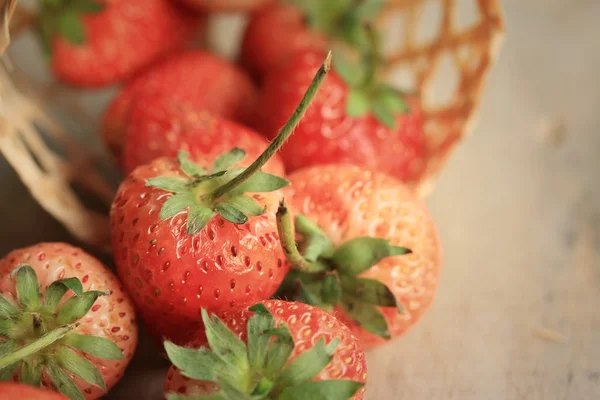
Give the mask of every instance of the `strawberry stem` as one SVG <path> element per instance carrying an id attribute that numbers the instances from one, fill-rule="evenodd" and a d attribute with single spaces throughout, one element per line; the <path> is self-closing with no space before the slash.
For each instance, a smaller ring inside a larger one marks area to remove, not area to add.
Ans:
<path id="1" fill-rule="evenodd" d="M 300 254 L 295 241 L 295 237 L 292 219 L 284 199 L 283 198 L 280 202 L 276 217 L 277 219 L 277 226 L 281 244 L 288 260 L 294 269 L 305 272 L 320 272 L 324 270 L 317 264 L 313 264 L 308 261 Z"/>
<path id="2" fill-rule="evenodd" d="M 77 326 L 73 324 L 60 327 L 46 334 L 38 339 L 15 351 L 0 357 L 0 370 L 36 353 L 45 348 L 51 345 L 63 337 Z"/>
<path id="3" fill-rule="evenodd" d="M 302 99 L 294 112 L 277 136 L 263 153 L 247 168 L 239 175 L 225 184 L 219 187 L 207 197 L 213 201 L 221 197 L 237 187 L 248 179 L 255 173 L 261 169 L 268 161 L 281 147 L 286 141 L 300 122 L 315 96 L 331 67 L 331 52 L 329 52 L 324 62 L 316 74 Z"/>

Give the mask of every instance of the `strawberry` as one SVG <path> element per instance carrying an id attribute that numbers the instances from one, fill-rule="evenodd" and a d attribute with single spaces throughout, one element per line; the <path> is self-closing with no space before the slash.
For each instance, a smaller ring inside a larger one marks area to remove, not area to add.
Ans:
<path id="1" fill-rule="evenodd" d="M 42 0 L 38 33 L 50 58 L 53 73 L 61 80 L 78 87 L 100 87 L 123 81 L 138 70 L 175 49 L 180 48 L 195 35 L 199 21 L 197 16 L 179 9 L 169 0 L 131 0 L 127 1 L 113 0 Z"/>
<path id="2" fill-rule="evenodd" d="M 367 171 L 359 167 L 346 165 L 330 165 L 306 168 L 289 176 L 292 186 L 286 192 L 286 198 L 297 213 L 295 221 L 299 252 L 294 241 L 291 217 L 284 204 L 278 212 L 279 233 L 289 260 L 296 271 L 289 274 L 279 292 L 280 297 L 301 300 L 333 312 L 353 331 L 366 349 L 383 343 L 388 339 L 398 337 L 417 322 L 432 303 L 439 276 L 441 253 L 436 227 L 426 208 L 413 194 L 409 188 L 394 178 L 381 173 Z"/>
<path id="3" fill-rule="evenodd" d="M 213 12 L 249 12 L 267 4 L 273 2 L 273 0 L 182 0 L 191 7 L 196 8 L 202 11 Z"/>
<path id="4" fill-rule="evenodd" d="M 113 273 L 97 260 L 80 249 L 61 243 L 43 243 L 11 252 L 0 261 L 0 335 L 3 339 L 0 354 L 0 368 L 1 380 L 14 379 L 29 385 L 60 391 L 71 399 L 97 399 L 104 395 L 123 375 L 125 369 L 132 357 L 137 343 L 137 328 L 132 303 Z"/>
<path id="5" fill-rule="evenodd" d="M 255 75 L 263 79 L 275 68 L 288 61 L 296 52 L 304 50 L 324 51 L 329 48 L 332 41 L 343 43 L 347 47 L 360 48 L 368 45 L 363 22 L 372 20 L 380 10 L 385 1 L 379 0 L 365 0 L 361 1 L 347 0 L 296 0 L 288 2 L 278 2 L 265 6 L 252 15 L 244 36 L 241 51 L 241 60 L 245 67 Z"/>
<path id="6" fill-rule="evenodd" d="M 69 400 L 68 398 L 56 392 L 35 388 L 27 385 L 8 382 L 2 382 L 0 385 L 0 398 L 5 399 L 34 400 Z"/>
<path id="7" fill-rule="evenodd" d="M 112 240 L 117 273 L 155 335 L 181 342 L 199 326 L 199 312 L 202 307 L 214 313 L 223 309 L 243 309 L 273 294 L 289 269 L 278 241 L 275 214 L 280 194 L 276 191 L 289 183 L 285 179 L 259 171 L 281 146 L 298 123 L 329 69 L 328 57 L 299 106 L 279 135 L 248 168 L 230 168 L 245 158 L 245 150 L 235 148 L 214 160 L 197 158 L 197 163 L 190 161 L 188 152 L 180 151 L 177 158 L 164 157 L 135 169 L 121 185 L 111 208 Z"/>
<path id="8" fill-rule="evenodd" d="M 168 400 L 197 398 L 234 399 L 250 398 L 291 400 L 296 399 L 362 400 L 367 376 L 367 368 L 365 356 L 356 338 L 345 325 L 333 316 L 317 308 L 300 303 L 268 300 L 247 310 L 219 315 L 221 319 L 204 311 L 202 316 L 206 327 L 206 332 L 200 332 L 196 340 L 196 349 L 180 347 L 170 342 L 165 343 L 166 352 L 175 366 L 169 370 L 165 383 L 166 396 Z M 197 346 L 208 344 L 210 348 Z"/>
<path id="9" fill-rule="evenodd" d="M 177 102 L 169 97 L 155 96 L 148 96 L 138 100 L 131 113 L 131 118 L 126 137 L 122 162 L 125 173 L 129 173 L 139 165 L 147 164 L 154 159 L 163 156 L 176 156 L 179 150 L 184 150 L 190 153 L 192 159 L 200 159 L 215 160 L 217 156 L 236 146 L 245 149 L 246 157 L 242 161 L 255 159 L 267 148 L 268 144 L 262 136 L 248 128 L 213 115 L 203 110 L 198 110 L 184 103 Z M 283 175 L 284 167 L 280 158 L 277 154 L 264 167 L 264 171 L 277 175 Z M 248 162 L 243 166 L 249 166 Z"/>
<path id="10" fill-rule="evenodd" d="M 189 50 L 180 53 L 150 68 L 133 79 L 117 96 L 104 114 L 101 130 L 102 138 L 118 161 L 120 158 L 127 125 L 132 107 L 140 97 L 148 95 L 167 97 L 172 100 L 184 101 L 198 109 L 204 109 L 212 113 L 233 121 L 248 122 L 251 117 L 257 97 L 256 90 L 249 77 L 242 71 L 225 59 L 211 53 L 199 50 Z"/>
<path id="11" fill-rule="evenodd" d="M 373 170 L 380 170 L 405 181 L 411 182 L 419 179 L 424 170 L 427 152 L 423 129 L 423 118 L 416 99 L 410 97 L 405 104 L 401 95 L 390 87 L 376 82 L 366 85 L 359 79 L 356 84 L 349 84 L 360 72 L 354 66 L 340 58 L 335 58 L 334 69 L 295 134 L 281 152 L 288 173 L 306 166 L 333 163 L 349 163 Z M 262 92 L 255 125 L 258 131 L 272 138 L 280 125 L 309 83 L 310 75 L 314 73 L 320 53 L 302 51 L 288 65 L 274 72 L 267 78 Z"/>

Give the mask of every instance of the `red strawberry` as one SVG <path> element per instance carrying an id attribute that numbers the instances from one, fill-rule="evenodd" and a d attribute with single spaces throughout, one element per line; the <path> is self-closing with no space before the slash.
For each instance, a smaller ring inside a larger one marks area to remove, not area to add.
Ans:
<path id="1" fill-rule="evenodd" d="M 246 12 L 254 10 L 275 0 L 181 0 L 190 6 L 203 11 L 212 12 L 237 12 L 246 11 Z"/>
<path id="2" fill-rule="evenodd" d="M 250 161 L 255 159 L 267 148 L 268 144 L 264 137 L 248 128 L 213 115 L 205 111 L 200 111 L 184 103 L 177 102 L 168 97 L 150 95 L 137 101 L 131 114 L 131 118 L 126 137 L 122 162 L 125 173 L 129 173 L 138 166 L 148 163 L 161 156 L 176 156 L 179 150 L 184 150 L 190 153 L 192 159 L 215 160 L 218 156 L 237 146 L 245 150 L 246 154 L 244 166 L 248 166 Z M 263 167 L 264 171 L 280 176 L 284 174 L 284 168 L 280 157 L 276 155 Z"/>
<path id="3" fill-rule="evenodd" d="M 298 254 L 291 231 L 290 217 L 285 208 L 279 209 L 280 236 L 286 243 L 285 248 L 294 267 L 308 272 L 291 272 L 280 292 L 288 298 L 296 298 L 332 310 L 354 333 L 366 349 L 384 343 L 386 339 L 398 337 L 417 322 L 432 303 L 440 273 L 441 250 L 435 225 L 425 206 L 416 198 L 408 187 L 393 178 L 381 173 L 366 171 L 360 167 L 345 165 L 331 165 L 307 168 L 290 175 L 291 185 L 285 197 L 297 213 L 295 225 L 301 239 L 299 245 L 302 255 Z"/>
<path id="4" fill-rule="evenodd" d="M 172 57 L 140 74 L 123 89 L 109 107 L 103 118 L 101 131 L 103 139 L 115 157 L 119 160 L 131 109 L 139 97 L 150 95 L 167 97 L 173 100 L 184 101 L 194 108 L 203 109 L 227 119 L 240 122 L 248 122 L 253 112 L 257 96 L 255 88 L 247 75 L 227 60 L 213 54 L 198 50 L 188 50 Z"/>
<path id="5" fill-rule="evenodd" d="M 423 129 L 422 115 L 416 99 L 407 99 L 411 112 L 403 113 L 408 109 L 401 97 L 393 88 L 376 83 L 367 90 L 358 86 L 352 86 L 348 82 L 361 73 L 342 60 L 335 59 L 334 69 L 294 135 L 282 150 L 282 156 L 288 172 L 307 166 L 331 163 L 349 163 L 369 169 L 383 171 L 404 181 L 411 182 L 418 180 L 424 170 L 427 152 Z M 264 85 L 255 125 L 258 131 L 273 137 L 310 82 L 310 77 L 318 67 L 319 53 L 304 52 L 298 54 L 288 65 L 270 74 Z M 345 80 L 340 72 L 344 72 Z"/>
<path id="6" fill-rule="evenodd" d="M 56 392 L 35 388 L 31 386 L 22 384 L 7 382 L 2 382 L 0 385 L 0 398 L 10 400 L 10 399 L 29 400 L 69 400 L 68 398 Z"/>
<path id="7" fill-rule="evenodd" d="M 30 385 L 57 390 L 73 399 L 96 399 L 102 396 L 122 377 L 126 367 L 133 355 L 137 342 L 137 329 L 133 306 L 114 274 L 97 260 L 80 249 L 61 243 L 43 243 L 33 246 L 13 251 L 0 261 L 0 334 L 3 338 L 0 365 L 2 380 L 14 379 Z M 38 350 L 24 346 L 37 342 Z"/>
<path id="8" fill-rule="evenodd" d="M 180 152 L 177 159 L 160 158 L 147 165 L 137 167 L 121 185 L 111 208 L 112 239 L 115 261 L 119 276 L 155 335 L 181 342 L 199 326 L 199 312 L 202 307 L 214 313 L 223 309 L 242 309 L 272 295 L 289 269 L 278 240 L 275 213 L 281 194 L 276 192 L 288 183 L 283 179 L 259 170 L 280 147 L 296 126 L 325 76 L 329 65 L 327 61 L 317 74 L 305 97 L 280 134 L 257 160 L 247 168 L 230 168 L 245 158 L 245 152 L 238 147 L 214 160 L 197 158 L 199 165 L 189 160 L 187 152 Z"/>
<path id="9" fill-rule="evenodd" d="M 199 17 L 179 9 L 169 0 L 77 0 L 66 2 L 45 0 L 42 4 L 39 30 L 43 41 L 52 58 L 52 69 L 58 78 L 75 86 L 88 87 L 99 87 L 122 81 L 141 68 L 168 53 L 181 47 L 192 38 L 197 29 Z"/>
<path id="10" fill-rule="evenodd" d="M 261 394 L 256 398 L 298 399 L 361 400 L 364 394 L 363 386 L 367 378 L 367 368 L 365 356 L 356 339 L 349 329 L 333 316 L 317 308 L 300 303 L 269 300 L 247 310 L 219 315 L 221 319 L 203 312 L 207 333 L 201 332 L 196 339 L 195 347 L 209 343 L 210 349 L 202 347 L 198 350 L 183 348 L 167 342 L 164 347 L 175 366 L 169 370 L 165 383 L 165 395 L 197 396 L 227 394 L 227 398 L 247 398 L 251 395 Z"/>
<path id="11" fill-rule="evenodd" d="M 252 16 L 244 36 L 241 51 L 242 63 L 254 74 L 263 78 L 275 68 L 288 61 L 296 52 L 304 50 L 323 51 L 328 49 L 332 41 L 341 42 L 350 47 L 363 47 L 367 45 L 366 34 L 363 23 L 373 19 L 380 10 L 383 4 L 382 0 L 365 0 L 361 1 L 333 0 L 317 1 L 298 1 L 293 4 L 277 3 L 263 7 Z"/>

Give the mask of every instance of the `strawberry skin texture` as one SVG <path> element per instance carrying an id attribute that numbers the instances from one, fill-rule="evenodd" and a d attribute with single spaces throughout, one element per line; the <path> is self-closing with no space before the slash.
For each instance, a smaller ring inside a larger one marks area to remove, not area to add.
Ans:
<path id="1" fill-rule="evenodd" d="M 27 385 L 9 382 L 2 382 L 0 385 L 0 398 L 10 400 L 10 399 L 29 400 L 69 400 L 67 397 L 55 392 L 32 387 Z"/>
<path id="2" fill-rule="evenodd" d="M 74 329 L 76 333 L 101 337 L 111 340 L 120 348 L 124 355 L 123 360 L 102 360 L 87 354 L 84 356 L 97 367 L 109 389 L 123 376 L 125 369 L 133 356 L 138 340 L 138 332 L 133 304 L 116 276 L 99 261 L 78 248 L 64 243 L 43 243 L 11 252 L 0 261 L 0 292 L 4 296 L 11 295 L 16 299 L 15 281 L 9 275 L 18 265 L 29 264 L 36 271 L 40 285 L 40 292 L 44 295 L 49 285 L 56 280 L 72 277 L 79 278 L 85 290 L 111 291 L 110 295 L 99 297 L 86 315 L 78 321 L 80 325 Z M 75 376 L 74 381 L 87 399 L 98 399 L 107 393 Z M 49 379 L 43 374 L 42 385 L 48 388 L 54 388 Z"/>
<path id="3" fill-rule="evenodd" d="M 82 45 L 70 43 L 66 38 L 55 37 L 52 44 L 52 70 L 60 80 L 79 87 L 100 87 L 123 81 L 141 68 L 182 46 L 193 37 L 201 20 L 198 16 L 177 8 L 171 0 L 98 0 L 106 4 L 104 10 L 96 14 L 87 14 L 82 16 L 86 40 Z"/>
<path id="4" fill-rule="evenodd" d="M 243 39 L 241 51 L 241 61 L 248 70 L 258 77 L 265 78 L 269 72 L 287 61 L 298 51 L 304 50 L 327 51 L 327 38 L 321 34 L 309 28 L 305 21 L 305 16 L 302 11 L 293 5 L 281 4 L 274 4 L 262 8 L 252 15 Z"/>
<path id="5" fill-rule="evenodd" d="M 287 324 L 294 340 L 295 348 L 288 362 L 292 362 L 297 356 L 312 348 L 320 339 L 324 339 L 327 344 L 338 337 L 340 342 L 331 362 L 320 373 L 314 380 L 352 380 L 358 382 L 366 383 L 367 377 L 367 367 L 365 355 L 353 333 L 334 316 L 318 308 L 301 303 L 275 300 L 267 300 L 262 303 L 272 314 L 276 322 Z M 214 388 L 210 383 L 192 380 L 183 376 L 177 368 L 172 366 L 168 372 L 164 387 L 166 393 L 175 393 L 191 396 L 205 395 L 213 392 Z M 247 341 L 247 324 L 252 312 L 244 310 L 233 313 L 229 312 L 220 313 L 219 317 L 226 325 L 244 341 Z M 194 347 L 199 347 L 207 344 L 203 330 L 192 342 Z M 350 400 L 363 400 L 365 389 L 361 388 Z"/>
<path id="6" fill-rule="evenodd" d="M 275 215 L 282 193 L 276 192 L 250 195 L 267 211 L 260 217 L 251 217 L 245 225 L 232 224 L 219 216 L 214 216 L 197 235 L 187 234 L 187 210 L 167 220 L 160 220 L 159 213 L 163 204 L 172 194 L 146 185 L 147 179 L 159 176 L 184 176 L 174 158 L 159 158 L 149 164 L 136 168 L 121 185 L 111 208 L 112 245 L 118 274 L 156 338 L 168 338 L 179 344 L 186 344 L 188 335 L 200 327 L 200 309 L 204 308 L 213 313 L 226 309 L 236 310 L 243 309 L 271 296 L 276 290 L 289 269 L 278 238 Z M 213 159 L 197 160 L 199 166 L 210 167 Z M 247 166 L 252 160 L 245 158 L 240 165 Z"/>
<path id="7" fill-rule="evenodd" d="M 362 117 L 354 118 L 346 115 L 345 108 L 349 90 L 347 86 L 333 70 L 327 78 L 298 128 L 282 149 L 281 153 L 288 173 L 307 166 L 332 163 L 349 163 L 373 170 L 379 170 L 406 182 L 418 181 L 424 170 L 427 152 L 423 128 L 423 120 L 420 108 L 416 99 L 410 99 L 411 112 L 407 115 L 399 114 L 396 119 L 396 128 L 391 129 L 382 124 L 370 113 Z M 306 51 L 296 54 L 291 62 L 271 73 L 266 80 L 262 91 L 254 127 L 269 138 L 275 137 L 279 128 L 294 109 L 309 84 L 322 58 L 319 52 Z"/>
<path id="8" fill-rule="evenodd" d="M 246 150 L 246 160 L 254 160 L 267 148 L 268 144 L 264 137 L 248 128 L 218 117 L 204 110 L 198 111 L 187 104 L 174 101 L 169 97 L 150 96 L 139 100 L 133 108 L 126 137 L 122 163 L 124 171 L 127 174 L 140 165 L 146 164 L 162 156 L 175 157 L 179 150 L 185 150 L 195 159 L 214 159 L 236 147 Z M 284 167 L 280 157 L 276 155 L 263 167 L 263 171 L 279 176 L 284 176 Z"/>
<path id="9" fill-rule="evenodd" d="M 191 7 L 196 8 L 202 11 L 213 12 L 229 12 L 252 11 L 260 7 L 273 2 L 275 0 L 181 0 Z"/>
<path id="10" fill-rule="evenodd" d="M 385 316 L 392 338 L 398 337 L 417 322 L 432 303 L 438 282 L 441 265 L 441 249 L 436 228 L 428 211 L 406 185 L 391 177 L 381 173 L 367 171 L 359 167 L 347 165 L 329 165 L 306 168 L 287 177 L 293 184 L 284 190 L 286 199 L 295 211 L 307 217 L 325 231 L 335 246 L 358 237 L 367 236 L 389 239 L 391 244 L 406 247 L 412 250 L 412 254 L 386 258 L 364 273 L 360 277 L 379 280 L 387 285 L 405 309 L 404 314 L 399 314 L 397 309 L 379 307 Z M 383 339 L 363 329 L 344 315 L 342 310 L 338 309 L 336 314 L 357 336 L 364 348 L 368 349 L 388 342 Z"/>
<path id="11" fill-rule="evenodd" d="M 103 117 L 101 129 L 102 139 L 117 160 L 119 160 L 125 138 L 127 126 L 132 108 L 139 98 L 146 95 L 161 96 L 187 103 L 195 108 L 205 110 L 229 120 L 246 123 L 251 120 L 258 96 L 257 91 L 250 79 L 243 71 L 225 59 L 205 51 L 197 50 L 188 50 L 179 53 L 160 63 L 153 66 L 137 76 L 126 86 L 121 91 L 109 106 Z"/>

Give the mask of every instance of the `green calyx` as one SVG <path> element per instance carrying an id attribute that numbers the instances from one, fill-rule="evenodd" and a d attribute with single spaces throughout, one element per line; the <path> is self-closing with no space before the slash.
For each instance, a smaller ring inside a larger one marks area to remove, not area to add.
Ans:
<path id="1" fill-rule="evenodd" d="M 78 326 L 77 321 L 88 312 L 98 297 L 109 293 L 97 291 L 84 291 L 81 281 L 76 278 L 67 278 L 53 282 L 47 289 L 43 299 L 41 295 L 37 275 L 30 265 L 20 265 L 10 274 L 16 283 L 17 305 L 4 297 L 0 297 L 0 381 L 11 380 L 15 373 L 19 373 L 21 382 L 28 385 L 40 387 L 42 372 L 45 371 L 59 391 L 72 399 L 81 400 L 85 398 L 68 374 L 77 376 L 83 380 L 104 390 L 106 387 L 100 372 L 82 353 L 109 360 L 119 360 L 124 357 L 119 348 L 110 340 L 99 337 L 78 334 L 72 331 Z M 69 292 L 75 294 L 61 303 L 62 299 Z"/>
<path id="2" fill-rule="evenodd" d="M 193 349 L 178 346 L 171 342 L 165 342 L 165 348 L 170 360 L 187 378 L 215 383 L 218 387 L 218 392 L 203 396 L 188 397 L 176 394 L 167 394 L 169 400 L 193 400 L 200 399 L 223 400 L 311 400 L 315 398 L 330 400 L 348 400 L 362 387 L 362 383 L 346 380 L 312 381 L 331 361 L 338 343 L 337 339 L 327 344 L 322 338 L 312 348 L 296 357 L 293 361 L 288 362 L 294 349 L 294 342 L 288 327 L 283 323 L 277 324 L 270 312 L 261 303 L 249 309 L 255 313 L 248 319 L 246 344 L 217 317 L 202 310 L 202 318 L 205 326 L 209 347 Z"/>
<path id="3" fill-rule="evenodd" d="M 277 214 L 278 230 L 283 249 L 288 260 L 294 269 L 287 275 L 276 296 L 282 298 L 301 301 L 331 311 L 337 306 L 341 306 L 349 317 L 365 329 L 386 339 L 390 338 L 387 322 L 378 307 L 395 307 L 399 312 L 403 312 L 403 308 L 389 288 L 383 283 L 377 280 L 361 278 L 360 275 L 387 257 L 410 254 L 411 250 L 403 247 L 393 246 L 386 239 L 362 237 L 351 240 L 335 248 L 322 230 L 303 215 L 298 215 L 295 220 L 296 232 L 302 239 L 296 244 L 291 217 L 283 200 Z"/>
<path id="4" fill-rule="evenodd" d="M 350 89 L 346 104 L 346 112 L 350 117 L 358 118 L 370 113 L 380 122 L 391 129 L 396 128 L 396 116 L 410 111 L 402 93 L 391 86 L 376 80 L 376 73 L 382 61 L 379 49 L 379 40 L 373 26 L 375 18 L 379 14 L 386 2 L 385 0 L 290 0 L 294 5 L 303 10 L 310 27 L 322 33 L 326 36 L 340 41 L 356 51 L 360 56 L 359 63 L 351 63 L 336 51 L 334 63 L 334 68 Z"/>
<path id="5" fill-rule="evenodd" d="M 255 200 L 244 193 L 260 193 L 271 192 L 282 188 L 290 184 L 285 179 L 261 171 L 261 169 L 281 147 L 292 133 L 304 115 L 330 68 L 331 54 L 329 53 L 324 63 L 317 73 L 299 105 L 277 136 L 260 156 L 248 168 L 231 168 L 245 157 L 245 150 L 235 148 L 219 157 L 213 164 L 209 172 L 190 160 L 188 153 L 181 151 L 178 155 L 179 166 L 185 177 L 164 176 L 148 179 L 146 185 L 174 193 L 163 204 L 159 217 L 164 220 L 175 216 L 187 210 L 187 234 L 198 234 L 214 215 L 218 214 L 228 221 L 235 224 L 245 224 L 248 220 L 248 216 L 260 216 L 266 211 Z"/>
<path id="6" fill-rule="evenodd" d="M 334 67 L 336 71 L 349 88 L 346 104 L 346 113 L 353 118 L 358 118 L 370 113 L 381 123 L 391 129 L 396 128 L 396 115 L 401 114 L 407 114 L 410 110 L 402 92 L 387 84 L 379 81 L 376 75 L 382 61 L 379 55 L 377 34 L 372 28 L 366 27 L 370 39 L 371 45 L 365 48 L 358 63 L 353 63 L 337 52 L 334 58 Z"/>
<path id="7" fill-rule="evenodd" d="M 322 33 L 328 37 L 336 39 L 354 48 L 363 49 L 370 45 L 367 31 L 365 27 L 365 23 L 372 23 L 385 4 L 386 0 L 290 0 L 290 3 L 303 10 L 305 16 L 308 24 L 311 28 Z"/>
<path id="8" fill-rule="evenodd" d="M 106 6 L 105 4 L 94 0 L 42 0 L 40 7 L 37 29 L 46 56 L 50 57 L 52 40 L 58 35 L 64 38 L 71 43 L 77 45 L 82 45 L 86 41 L 84 24 L 82 19 L 84 15 L 100 13 Z"/>

